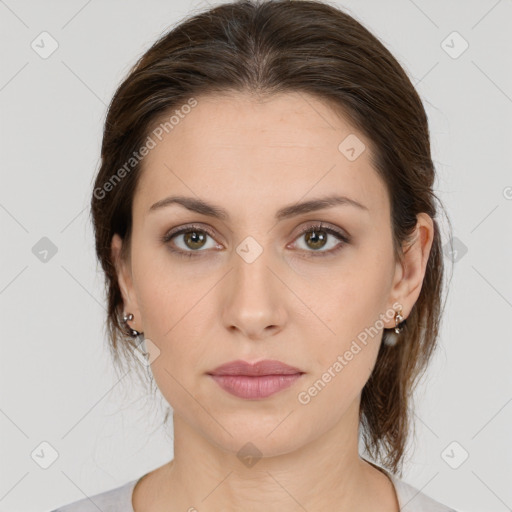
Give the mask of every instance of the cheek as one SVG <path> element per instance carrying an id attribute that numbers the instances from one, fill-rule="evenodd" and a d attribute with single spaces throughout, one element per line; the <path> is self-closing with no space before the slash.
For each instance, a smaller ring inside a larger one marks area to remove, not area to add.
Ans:
<path id="1" fill-rule="evenodd" d="M 188 275 L 183 270 L 186 263 L 178 262 L 164 246 L 152 248 L 148 245 L 149 249 L 141 250 L 133 258 L 133 268 L 135 276 L 137 298 L 144 322 L 149 328 L 152 335 L 162 340 L 166 333 L 173 335 L 171 329 L 194 308 L 194 304 L 198 302 L 201 296 L 205 293 L 206 285 L 201 279 L 194 275 Z"/>
<path id="2" fill-rule="evenodd" d="M 151 370 L 156 384 L 167 402 L 178 412 L 189 411 L 192 417 L 201 413 L 200 409 L 195 410 L 196 400 L 191 396 L 196 394 L 198 383 L 207 377 L 203 374 L 211 368 L 207 361 L 208 351 L 208 341 L 205 337 L 205 329 L 200 319 L 199 305 L 192 309 L 197 300 L 193 301 L 189 304 L 187 298 L 181 296 L 181 300 L 170 300 L 158 302 L 152 310 L 148 311 L 145 317 L 150 327 L 146 335 L 157 345 L 159 352 L 158 356 L 151 365 Z"/>
<path id="3" fill-rule="evenodd" d="M 168 400 L 180 393 L 180 383 L 189 388 L 194 374 L 210 370 L 207 347 L 212 347 L 206 335 L 211 332 L 212 314 L 212 304 L 207 295 L 212 285 L 209 280 L 192 276 L 188 277 L 179 271 L 179 267 L 170 265 L 169 260 L 160 266 L 158 262 L 154 260 L 141 275 L 141 283 L 137 292 L 141 314 L 144 319 L 144 333 L 158 348 L 160 353 L 151 366 L 157 384 Z"/>
<path id="4" fill-rule="evenodd" d="M 337 424 L 352 408 L 353 418 L 357 417 L 356 409 L 360 406 L 358 398 L 372 372 L 378 352 L 377 343 L 365 345 L 359 341 L 352 342 L 340 339 L 335 343 L 328 344 L 322 352 L 323 358 L 298 392 L 296 399 L 298 411 L 310 418 L 322 418 L 322 425 L 330 425 Z M 303 422 L 304 428 L 311 427 L 316 430 L 318 426 L 315 420 L 314 427 L 307 422 Z"/>
<path id="5" fill-rule="evenodd" d="M 339 279 L 326 282 L 316 297 L 311 299 L 319 316 L 330 329 L 331 339 L 333 336 L 341 342 L 354 338 L 366 329 L 375 326 L 380 315 L 385 313 L 387 308 L 387 301 L 390 290 L 390 280 L 383 270 L 366 266 L 362 271 L 352 271 Z M 325 338 L 329 342 L 329 335 Z"/>
<path id="6" fill-rule="evenodd" d="M 315 304 L 315 312 L 325 325 L 318 325 L 326 334 L 314 336 L 315 346 L 315 357 L 319 368 L 329 368 L 334 364 L 338 357 L 346 355 L 347 366 L 338 374 L 344 373 L 357 381 L 360 373 L 369 377 L 379 350 L 383 324 L 382 319 L 387 311 L 387 302 L 390 290 L 392 265 L 391 260 L 387 261 L 384 255 L 379 256 L 371 252 L 362 253 L 355 264 L 350 267 L 350 271 L 340 267 L 339 277 L 324 281 L 320 291 L 308 299 L 310 304 Z"/>
<path id="7" fill-rule="evenodd" d="M 330 410 L 330 421 L 339 419 L 361 391 L 373 371 L 380 347 L 382 328 L 379 317 L 384 311 L 382 307 L 382 299 L 379 295 L 378 289 L 368 288 L 354 295 L 350 283 L 346 283 L 347 289 L 342 285 L 338 285 L 336 294 L 332 292 L 333 299 L 326 306 L 325 312 L 328 326 L 334 333 L 329 332 L 325 336 L 310 335 L 308 344 L 311 356 L 315 362 L 312 366 L 312 374 L 301 390 L 303 394 L 301 403 L 312 403 L 309 412 Z"/>

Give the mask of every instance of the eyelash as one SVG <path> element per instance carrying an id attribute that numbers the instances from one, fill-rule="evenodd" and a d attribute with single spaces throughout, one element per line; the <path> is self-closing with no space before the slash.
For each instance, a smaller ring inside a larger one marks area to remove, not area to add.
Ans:
<path id="1" fill-rule="evenodd" d="M 308 226 L 300 232 L 296 238 L 297 239 L 309 232 L 316 231 L 322 231 L 334 236 L 339 239 L 341 243 L 334 248 L 327 251 L 305 251 L 309 253 L 305 258 L 314 257 L 320 257 L 329 256 L 335 254 L 351 241 L 350 237 L 341 232 L 336 229 L 324 226 L 322 223 Z M 213 233 L 209 228 L 193 225 L 187 225 L 174 231 L 170 231 L 161 238 L 161 242 L 166 244 L 178 235 L 194 231 L 208 234 L 211 238 L 215 238 Z M 205 250 L 189 251 L 184 251 L 180 249 L 174 249 L 169 244 L 169 250 L 179 256 L 185 257 L 187 258 L 199 256 Z"/>

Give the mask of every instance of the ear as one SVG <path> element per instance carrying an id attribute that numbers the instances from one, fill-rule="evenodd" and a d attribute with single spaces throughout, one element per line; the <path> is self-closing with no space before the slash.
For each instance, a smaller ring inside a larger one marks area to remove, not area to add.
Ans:
<path id="1" fill-rule="evenodd" d="M 116 272 L 123 300 L 123 311 L 125 314 L 132 313 L 134 317 L 128 326 L 142 333 L 142 321 L 140 313 L 139 306 L 133 284 L 131 268 L 131 261 L 122 258 L 121 253 L 123 241 L 119 235 L 115 233 L 112 238 L 111 247 L 111 255 L 112 261 L 116 269 Z"/>
<path id="2" fill-rule="evenodd" d="M 423 212 L 417 215 L 417 222 L 412 241 L 403 247 L 404 257 L 403 262 L 397 262 L 396 267 L 394 280 L 390 297 L 391 303 L 390 307 L 396 310 L 397 303 L 401 305 L 403 318 L 407 319 L 420 294 L 434 235 L 434 224 L 432 218 L 427 214 Z M 385 327 L 392 328 L 396 325 L 392 318 Z"/>

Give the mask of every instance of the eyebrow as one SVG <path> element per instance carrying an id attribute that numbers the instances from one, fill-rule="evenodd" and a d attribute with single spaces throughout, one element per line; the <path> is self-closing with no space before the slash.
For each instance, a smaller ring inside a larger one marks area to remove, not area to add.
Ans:
<path id="1" fill-rule="evenodd" d="M 318 198 L 299 203 L 286 206 L 277 211 L 275 217 L 279 221 L 303 214 L 340 205 L 352 206 L 369 213 L 369 209 L 364 205 L 348 197 L 335 195 Z M 148 211 L 148 213 L 159 210 L 173 204 L 177 204 L 182 206 L 191 211 L 207 216 L 226 221 L 230 219 L 229 213 L 224 209 L 218 206 L 197 198 L 182 196 L 169 196 L 153 204 Z"/>

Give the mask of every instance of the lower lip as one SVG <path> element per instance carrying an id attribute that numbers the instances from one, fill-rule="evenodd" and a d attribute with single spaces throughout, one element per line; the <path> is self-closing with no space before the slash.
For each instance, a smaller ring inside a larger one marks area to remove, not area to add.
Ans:
<path id="1" fill-rule="evenodd" d="M 285 389 L 289 387 L 303 375 L 297 372 L 297 374 L 285 375 L 246 376 L 242 375 L 211 375 L 217 384 L 226 391 L 238 397 L 246 399 L 256 399 L 265 398 Z"/>

